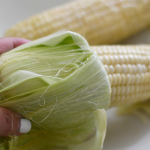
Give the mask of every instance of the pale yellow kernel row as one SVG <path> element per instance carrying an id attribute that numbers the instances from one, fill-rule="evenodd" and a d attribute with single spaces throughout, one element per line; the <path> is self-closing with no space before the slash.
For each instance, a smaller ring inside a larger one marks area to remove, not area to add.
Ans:
<path id="1" fill-rule="evenodd" d="M 99 55 L 99 57 L 102 63 L 105 65 L 105 64 L 108 65 L 124 64 L 148 64 L 146 65 L 150 64 L 150 57 L 145 55 L 146 56 L 137 55 L 133 55 L 129 54 L 131 55 Z"/>
<path id="2" fill-rule="evenodd" d="M 108 75 L 109 81 L 111 85 L 117 85 L 132 84 L 137 84 L 135 85 L 139 84 L 150 83 L 150 73 L 143 73 L 141 74 L 131 74 L 133 75 L 129 74 L 110 74 Z"/>
<path id="3" fill-rule="evenodd" d="M 141 73 L 145 73 L 150 71 L 150 66 L 142 65 L 141 64 L 133 65 L 127 64 L 129 65 L 124 64 L 122 65 L 118 64 L 114 66 L 112 65 L 104 65 L 105 69 L 108 75 L 109 74 L 119 73 L 122 74 L 134 74 Z"/>
<path id="4" fill-rule="evenodd" d="M 112 86 L 111 89 L 112 87 L 112 95 L 126 95 L 135 93 L 136 94 L 140 92 L 145 92 L 150 90 L 150 82 L 149 84 L 145 84 L 131 85 L 116 86 Z"/>
<path id="5" fill-rule="evenodd" d="M 100 55 L 131 55 L 129 54 L 134 55 L 138 55 L 143 56 L 148 55 L 150 54 L 149 47 L 148 47 L 144 49 L 139 49 L 141 48 L 136 49 L 136 47 L 131 47 L 125 46 L 127 47 L 117 46 L 112 48 L 111 46 L 107 46 L 107 47 L 105 46 L 100 47 L 102 48 L 96 48 L 96 50 L 99 56 Z"/>

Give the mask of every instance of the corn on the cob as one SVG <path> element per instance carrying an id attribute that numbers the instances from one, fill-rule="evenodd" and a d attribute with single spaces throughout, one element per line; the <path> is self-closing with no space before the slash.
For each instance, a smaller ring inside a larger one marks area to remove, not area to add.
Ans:
<path id="1" fill-rule="evenodd" d="M 109 79 L 111 86 L 112 91 L 110 107 L 128 104 L 147 100 L 150 96 L 150 46 L 98 46 L 100 47 L 96 46 L 94 47 L 90 47 L 94 50 L 97 51 L 97 55 L 98 53 L 100 59 L 103 63 Z"/>
<path id="2" fill-rule="evenodd" d="M 31 149 L 37 150 L 46 149 L 59 149 L 63 148 L 73 150 L 98 150 L 102 147 L 105 135 L 106 127 L 106 113 L 104 109 L 107 109 L 110 103 L 111 88 L 110 84 L 112 85 L 113 93 L 110 107 L 133 102 L 146 100 L 150 96 L 147 92 L 149 88 L 148 82 L 149 74 L 149 67 L 150 63 L 149 54 L 150 46 L 113 46 L 108 47 L 104 46 L 100 47 L 90 47 L 97 52 L 102 63 L 99 60 L 96 54 L 91 51 L 89 46 L 85 39 L 76 33 L 69 32 L 63 33 L 59 33 L 25 44 L 0 56 L 1 62 L 0 70 L 1 74 L 1 95 L 0 106 L 6 107 L 15 111 L 21 115 L 33 121 L 33 127 L 30 133 L 20 137 L 12 137 L 9 145 L 11 150 L 16 149 L 24 150 Z M 133 96 L 125 96 L 122 94 L 136 94 L 136 86 L 142 91 L 141 94 L 132 101 Z M 115 88 L 118 86 L 125 86 L 125 88 Z M 37 145 L 37 141 L 43 141 Z M 3 148 L 6 143 L 2 143 Z M 131 92 L 128 90 L 132 88 Z M 40 140 L 44 138 L 46 140 Z"/>
<path id="3" fill-rule="evenodd" d="M 60 30 L 64 29 L 74 31 L 79 33 L 85 37 L 91 45 L 98 44 L 108 44 L 115 43 L 128 37 L 143 29 L 150 24 L 150 0 L 92 0 L 78 0 L 67 4 L 50 10 L 34 16 L 24 21 L 17 24 L 10 29 L 6 32 L 5 36 L 14 36 L 21 37 L 33 40 L 46 36 Z"/>

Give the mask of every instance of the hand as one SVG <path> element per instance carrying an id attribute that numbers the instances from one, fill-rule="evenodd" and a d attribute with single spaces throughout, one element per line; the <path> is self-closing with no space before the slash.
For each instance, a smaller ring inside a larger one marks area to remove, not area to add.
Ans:
<path id="1" fill-rule="evenodd" d="M 26 119 L 22 119 L 22 117 L 16 113 L 6 108 L 0 107 L 0 137 L 6 137 L 10 135 L 21 135 L 30 131 L 31 127 L 31 123 L 30 121 Z M 16 47 L 31 41 L 25 39 L 17 38 L 9 37 L 11 38 L 0 38 L 0 54 L 4 53 Z"/>

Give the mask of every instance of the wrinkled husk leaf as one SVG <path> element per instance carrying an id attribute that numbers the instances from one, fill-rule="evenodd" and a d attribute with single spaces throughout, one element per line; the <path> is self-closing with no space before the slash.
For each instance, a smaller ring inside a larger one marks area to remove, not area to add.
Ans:
<path id="1" fill-rule="evenodd" d="M 106 130 L 106 113 L 104 109 L 108 108 L 110 101 L 110 96 L 111 90 L 105 69 L 95 53 L 91 51 L 87 42 L 83 37 L 78 34 L 68 31 L 64 32 L 60 32 L 41 39 L 36 40 L 16 48 L 0 56 L 1 66 L 0 65 L 1 83 L 0 91 L 1 95 L 0 100 L 0 106 L 8 108 L 18 113 L 24 117 L 32 121 L 32 128 L 29 133 L 18 137 L 15 136 L 10 138 L 8 150 L 41 150 L 45 149 L 56 150 L 98 150 L 102 147 Z M 6 150 L 6 144 L 1 147 Z"/>

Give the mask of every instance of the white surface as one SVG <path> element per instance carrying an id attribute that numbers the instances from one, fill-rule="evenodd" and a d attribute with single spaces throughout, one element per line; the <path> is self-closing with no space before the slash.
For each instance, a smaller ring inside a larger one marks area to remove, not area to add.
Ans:
<path id="1" fill-rule="evenodd" d="M 148 117 L 146 121 L 146 122 L 141 121 L 140 119 L 134 116 L 116 116 L 115 113 L 115 109 L 111 109 L 107 111 L 108 117 L 108 121 L 107 132 L 106 136 L 103 150 L 150 150 L 150 120 Z"/>
<path id="2" fill-rule="evenodd" d="M 108 113 L 108 128 L 104 146 L 104 150 L 150 150 L 150 120 L 146 123 L 145 124 L 135 117 L 128 117 L 126 116 L 116 117 L 113 110 L 109 110 Z M 23 0 L 25 1 L 19 0 L 0 0 L 0 36 L 2 36 L 5 31 L 6 30 L 11 26 L 17 22 L 29 17 L 30 16 L 43 11 L 57 5 L 58 4 L 62 4 L 69 1 L 73 1 L 71 0 Z M 126 41 L 122 43 L 124 44 L 147 43 L 150 43 L 150 32 L 146 31 L 144 31 L 138 35 L 133 37 Z"/>

